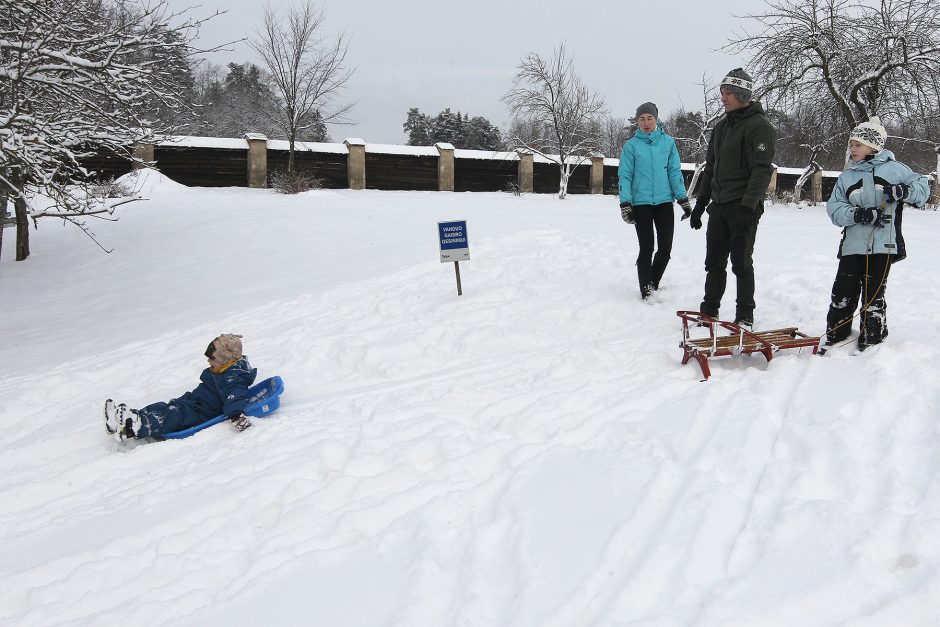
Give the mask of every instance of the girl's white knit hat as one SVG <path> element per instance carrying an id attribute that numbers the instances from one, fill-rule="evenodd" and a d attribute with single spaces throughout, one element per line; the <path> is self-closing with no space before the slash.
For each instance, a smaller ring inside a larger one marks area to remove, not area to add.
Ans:
<path id="1" fill-rule="evenodd" d="M 869 121 L 864 122 L 855 127 L 851 132 L 849 136 L 849 140 L 855 140 L 878 151 L 884 149 L 887 137 L 887 131 L 881 124 L 878 116 L 872 116 Z"/>

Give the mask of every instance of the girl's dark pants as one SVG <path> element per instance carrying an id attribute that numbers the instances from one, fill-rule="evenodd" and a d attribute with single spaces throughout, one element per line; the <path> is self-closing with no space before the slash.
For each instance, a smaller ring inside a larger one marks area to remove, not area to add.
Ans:
<path id="1" fill-rule="evenodd" d="M 861 301 L 862 309 L 858 345 L 863 346 L 881 343 L 887 335 L 885 290 L 890 269 L 891 254 L 871 254 L 869 255 L 845 255 L 840 258 L 837 274 L 832 287 L 831 302 L 827 317 L 827 342 L 834 343 L 844 340 L 849 336 L 852 328 L 852 318 Z"/>

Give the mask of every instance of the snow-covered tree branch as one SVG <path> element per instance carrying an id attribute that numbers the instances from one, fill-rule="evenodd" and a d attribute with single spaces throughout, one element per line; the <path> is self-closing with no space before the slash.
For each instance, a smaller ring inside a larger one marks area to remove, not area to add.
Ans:
<path id="1" fill-rule="evenodd" d="M 762 86 L 757 93 L 767 106 L 787 111 L 807 102 L 839 114 L 847 130 L 877 114 L 883 118 L 906 119 L 935 113 L 940 90 L 940 4 L 935 0 L 882 0 L 878 1 L 836 0 L 770 0 L 765 11 L 747 16 L 757 28 L 738 33 L 724 48 L 729 52 L 751 56 L 749 66 Z"/>
<path id="2" fill-rule="evenodd" d="M 160 127 L 154 113 L 161 109 L 178 109 L 186 106 L 174 88 L 174 80 L 195 50 L 189 45 L 203 20 L 184 20 L 182 14 L 168 11 L 165 0 L 145 2 L 94 0 L 0 0 L 0 185 L 17 206 L 18 230 L 17 260 L 28 256 L 28 230 L 24 228 L 27 197 L 37 192 L 52 203 L 30 217 L 53 216 L 69 220 L 84 227 L 83 216 L 113 212 L 113 207 L 88 193 L 77 191 L 74 186 L 88 182 L 89 174 L 80 162 L 83 156 L 103 151 L 131 158 L 130 148 L 135 141 L 146 141 L 153 133 L 168 130 Z"/>
<path id="3" fill-rule="evenodd" d="M 545 59 L 533 52 L 522 60 L 512 88 L 503 98 L 513 115 L 526 119 L 524 126 L 532 132 L 529 137 L 516 136 L 509 140 L 558 164 L 560 172 L 559 199 L 566 198 L 568 181 L 574 169 L 584 160 L 599 151 L 600 118 L 605 112 L 603 97 L 585 86 L 573 68 L 573 60 L 562 43 L 554 52 L 551 59 Z"/>

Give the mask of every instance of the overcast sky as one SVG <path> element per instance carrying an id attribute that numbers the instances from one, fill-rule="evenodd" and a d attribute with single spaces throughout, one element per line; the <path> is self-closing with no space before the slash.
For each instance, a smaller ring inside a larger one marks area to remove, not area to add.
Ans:
<path id="1" fill-rule="evenodd" d="M 316 4 L 325 11 L 325 34 L 344 32 L 349 36 L 348 62 L 356 68 L 345 95 L 356 104 L 350 116 L 355 125 L 329 127 L 333 141 L 358 136 L 371 143 L 405 143 L 402 125 L 411 106 L 433 115 L 447 107 L 475 116 L 484 116 L 501 128 L 507 127 L 510 115 L 500 99 L 511 87 L 520 59 L 532 51 L 548 57 L 561 41 L 574 56 L 577 71 L 588 87 L 602 94 L 612 115 L 632 116 L 637 106 L 644 101 L 655 101 L 663 116 L 683 105 L 689 110 L 701 109 L 701 80 L 704 72 L 717 81 L 730 69 L 745 65 L 745 59 L 717 51 L 744 22 L 739 17 L 759 10 L 764 3 L 751 0 L 662 0 L 641 3 L 628 0 L 586 0 L 562 2 L 555 0 L 473 0 L 459 5 L 442 1 L 322 0 Z M 221 9 L 227 12 L 204 24 L 196 43 L 204 48 L 253 35 L 262 22 L 264 3 L 251 0 L 167 0 L 173 11 L 193 6 L 188 15 L 201 18 Z M 212 63 L 261 62 L 245 43 L 236 43 L 227 51 L 207 56 Z M 285 12 L 290 0 L 271 0 L 270 6 Z"/>

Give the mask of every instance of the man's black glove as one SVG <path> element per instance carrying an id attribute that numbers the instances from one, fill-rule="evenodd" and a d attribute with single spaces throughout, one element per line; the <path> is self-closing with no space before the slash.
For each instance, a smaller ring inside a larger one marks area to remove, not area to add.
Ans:
<path id="1" fill-rule="evenodd" d="M 706 203 L 697 203 L 695 207 L 691 212 L 689 217 L 691 229 L 697 230 L 702 228 L 702 215 L 704 214 L 706 207 Z M 683 215 L 683 220 L 686 218 Z"/>
<path id="2" fill-rule="evenodd" d="M 622 219 L 628 224 L 635 224 L 635 219 L 633 213 L 632 205 L 628 202 L 624 202 L 620 204 Z"/>
<path id="3" fill-rule="evenodd" d="M 688 198 L 681 198 L 676 201 L 679 204 L 683 211 L 683 215 L 680 220 L 683 220 L 689 218 L 692 212 L 692 208 Z"/>
<path id="4" fill-rule="evenodd" d="M 903 183 L 888 185 L 883 188 L 886 202 L 891 202 L 907 199 L 911 190 L 908 185 Z"/>
<path id="5" fill-rule="evenodd" d="M 883 227 L 891 223 L 891 217 L 882 213 L 881 209 L 871 207 L 867 208 L 857 207 L 854 213 L 854 220 L 857 224 L 866 225 L 873 224 L 878 227 Z"/>
<path id="6" fill-rule="evenodd" d="M 237 432 L 241 432 L 251 427 L 251 423 L 247 417 L 243 414 L 239 412 L 238 414 L 233 414 L 230 418 L 233 427 Z"/>

